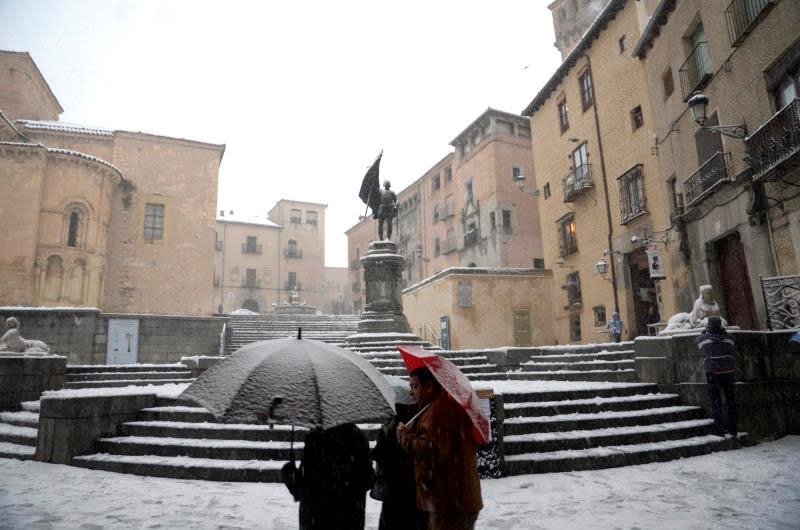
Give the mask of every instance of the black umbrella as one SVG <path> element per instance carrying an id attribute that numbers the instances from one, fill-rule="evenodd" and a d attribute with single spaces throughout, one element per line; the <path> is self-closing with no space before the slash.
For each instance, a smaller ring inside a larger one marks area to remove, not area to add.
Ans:
<path id="1" fill-rule="evenodd" d="M 255 342 L 240 349 L 230 356 L 211 367 L 186 389 L 180 396 L 204 407 L 222 423 L 277 423 L 324 429 L 347 423 L 378 421 L 394 415 L 394 390 L 377 369 L 357 354 L 324 342 L 299 338 Z"/>

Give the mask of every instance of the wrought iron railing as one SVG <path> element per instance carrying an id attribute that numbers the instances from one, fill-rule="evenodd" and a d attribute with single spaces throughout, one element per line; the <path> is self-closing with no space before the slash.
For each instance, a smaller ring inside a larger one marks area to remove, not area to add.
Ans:
<path id="1" fill-rule="evenodd" d="M 786 106 L 745 140 L 747 146 L 750 165 L 753 171 L 753 179 L 761 179 L 778 167 L 791 160 L 800 158 L 800 99 L 795 99 Z"/>
<path id="2" fill-rule="evenodd" d="M 464 248 L 473 246 L 477 244 L 479 239 L 479 235 L 477 230 L 473 229 L 464 234 L 464 245 L 463 243 Z"/>
<path id="3" fill-rule="evenodd" d="M 215 250 L 217 251 L 221 251 L 223 247 L 223 241 L 218 241 L 215 241 Z"/>
<path id="4" fill-rule="evenodd" d="M 579 196 L 582 191 L 593 187 L 592 175 L 590 163 L 578 166 L 563 179 L 564 202 L 572 202 Z"/>
<path id="5" fill-rule="evenodd" d="M 258 244 L 254 245 L 249 245 L 246 243 L 242 243 L 242 252 L 249 254 L 262 254 L 262 245 Z"/>
<path id="6" fill-rule="evenodd" d="M 800 275 L 761 278 L 762 290 L 768 318 L 767 327 L 772 330 L 787 329 L 792 329 L 800 327 Z"/>
<path id="7" fill-rule="evenodd" d="M 701 89 L 712 74 L 712 70 L 708 43 L 704 42 L 700 42 L 695 47 L 682 65 L 679 70 L 682 92 L 685 101 L 696 91 Z"/>
<path id="8" fill-rule="evenodd" d="M 290 258 L 302 258 L 302 250 L 287 248 L 283 250 L 285 250 L 285 257 Z"/>
<path id="9" fill-rule="evenodd" d="M 761 14 L 768 6 L 771 7 L 775 2 L 775 0 L 733 0 L 730 5 L 726 8 L 725 13 L 731 47 L 737 47 L 743 39 L 748 35 Z"/>
<path id="10" fill-rule="evenodd" d="M 704 196 L 721 183 L 726 182 L 730 179 L 729 174 L 728 163 L 729 153 L 718 152 L 706 162 L 693 174 L 684 181 L 684 195 L 687 208 Z"/>

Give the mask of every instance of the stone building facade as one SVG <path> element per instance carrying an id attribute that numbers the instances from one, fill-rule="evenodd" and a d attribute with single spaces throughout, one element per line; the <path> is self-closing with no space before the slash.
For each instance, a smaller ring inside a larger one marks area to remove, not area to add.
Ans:
<path id="1" fill-rule="evenodd" d="M 454 149 L 408 186 L 398 192 L 399 211 L 393 239 L 397 241 L 398 251 L 405 259 L 404 286 L 410 286 L 450 267 L 544 268 L 538 209 L 535 199 L 519 190 L 519 177 L 524 176 L 525 186 L 535 186 L 528 121 L 520 116 L 488 108 L 451 142 Z M 353 303 L 357 309 L 362 295 L 363 281 L 359 260 L 366 252 L 369 242 L 377 238 L 376 222 L 370 218 L 360 221 L 348 230 L 349 278 Z"/>
<path id="2" fill-rule="evenodd" d="M 351 313 L 351 308 L 347 269 L 343 267 L 324 267 L 325 205 L 299 201 L 281 200 L 263 218 L 238 216 L 231 211 L 220 210 L 217 220 L 214 267 L 214 298 L 217 311 L 223 314 L 242 307 L 259 313 L 269 313 L 274 305 L 287 303 L 294 286 L 298 288 L 301 301 L 329 314 Z"/>
<path id="3" fill-rule="evenodd" d="M 535 170 L 540 187 L 539 202 L 546 262 L 553 264 L 554 290 L 553 317 L 558 343 L 608 341 L 607 323 L 618 309 L 632 336 L 648 334 L 648 325 L 676 312 L 671 283 L 683 281 L 668 266 L 653 270 L 648 257 L 658 256 L 676 245 L 664 237 L 670 224 L 665 181 L 661 176 L 653 135 L 653 117 L 644 65 L 620 47 L 620 42 L 635 43 L 641 35 L 644 3 L 631 0 L 612 0 L 545 86 L 522 113 L 531 117 Z"/>
<path id="4" fill-rule="evenodd" d="M 727 320 L 746 329 L 763 329 L 766 319 L 759 276 L 798 274 L 800 243 L 800 211 L 798 201 L 800 146 L 800 3 L 792 1 L 742 0 L 660 1 L 633 53 L 646 70 L 651 98 L 660 172 L 667 181 L 667 196 L 672 222 L 669 260 L 676 277 L 687 279 L 674 285 L 679 307 L 685 310 L 697 296 L 697 285 L 713 284 Z M 708 97 L 706 128 L 700 127 L 687 106 L 687 100 L 698 91 Z M 707 126 L 744 126 L 746 138 L 729 137 Z"/>
<path id="5" fill-rule="evenodd" d="M 0 238 L 0 305 L 94 307 L 114 313 L 153 313 L 183 315 L 210 315 L 213 311 L 213 247 L 218 171 L 225 146 L 136 132 L 94 128 L 58 122 L 61 107 L 28 53 L 0 52 L 0 170 L 6 191 L 0 199 L 0 211 L 8 227 Z"/>
<path id="6" fill-rule="evenodd" d="M 607 4 L 610 0 L 554 0 L 548 7 L 552 14 L 555 37 L 555 46 L 559 51 L 563 60 L 566 58 Z"/>

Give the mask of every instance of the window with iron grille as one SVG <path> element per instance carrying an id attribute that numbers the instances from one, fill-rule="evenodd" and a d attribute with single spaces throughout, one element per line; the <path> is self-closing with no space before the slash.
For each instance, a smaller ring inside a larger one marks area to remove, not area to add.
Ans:
<path id="1" fill-rule="evenodd" d="M 565 278 L 565 282 L 564 286 L 567 296 L 567 309 L 578 309 L 582 301 L 581 288 L 579 273 L 576 271 L 568 274 Z"/>
<path id="2" fill-rule="evenodd" d="M 606 309 L 604 305 L 600 305 L 593 307 L 594 321 L 595 327 L 601 327 L 606 326 L 607 322 L 606 318 Z"/>
<path id="3" fill-rule="evenodd" d="M 315 211 L 306 211 L 306 224 L 315 225 L 319 224 L 318 223 L 318 219 L 317 212 Z"/>
<path id="4" fill-rule="evenodd" d="M 571 340 L 576 341 L 581 340 L 581 318 L 580 313 L 575 313 L 570 315 L 569 324 L 570 322 L 570 332 Z"/>
<path id="5" fill-rule="evenodd" d="M 515 166 L 513 167 L 512 168 L 512 182 L 516 182 L 522 174 L 522 172 L 521 168 Z"/>
<path id="6" fill-rule="evenodd" d="M 502 215 L 503 231 L 507 234 L 512 234 L 511 211 L 509 210 L 502 210 Z"/>
<path id="7" fill-rule="evenodd" d="M 581 96 L 581 100 L 582 106 L 584 111 L 591 107 L 593 103 L 593 95 L 591 75 L 590 71 L 587 70 L 579 79 Z"/>
<path id="8" fill-rule="evenodd" d="M 472 280 L 465 280 L 463 281 L 459 281 L 459 307 L 464 308 L 472 308 Z"/>
<path id="9" fill-rule="evenodd" d="M 434 223 L 438 221 L 440 218 L 439 204 L 435 204 L 433 210 L 433 221 Z"/>
<path id="10" fill-rule="evenodd" d="M 246 269 L 246 276 L 245 283 L 247 287 L 252 287 L 256 286 L 256 269 Z"/>
<path id="11" fill-rule="evenodd" d="M 165 213 L 165 204 L 146 203 L 145 211 L 144 228 L 143 236 L 145 241 L 163 240 L 164 221 Z"/>
<path id="12" fill-rule="evenodd" d="M 632 129 L 635 131 L 644 126 L 643 115 L 641 106 L 636 106 L 631 112 L 631 119 Z"/>
<path id="13" fill-rule="evenodd" d="M 438 257 L 441 253 L 441 241 L 439 237 L 436 237 L 434 241 L 434 255 Z"/>
<path id="14" fill-rule="evenodd" d="M 620 204 L 622 219 L 623 223 L 646 211 L 646 205 L 642 169 L 642 165 L 637 165 L 628 171 L 619 178 Z"/>
<path id="15" fill-rule="evenodd" d="M 437 173 L 437 175 L 433 177 L 432 182 L 433 190 L 435 191 L 441 188 L 441 178 Z"/>
<path id="16" fill-rule="evenodd" d="M 445 212 L 445 218 L 455 215 L 454 199 L 452 194 L 446 197 Z"/>
<path id="17" fill-rule="evenodd" d="M 544 269 L 545 267 L 545 260 L 542 258 L 533 258 L 533 268 L 536 269 Z"/>
<path id="18" fill-rule="evenodd" d="M 297 209 L 291 209 L 290 212 L 290 223 L 297 224 L 301 224 L 302 222 L 302 215 L 301 210 Z"/>
<path id="19" fill-rule="evenodd" d="M 558 108 L 560 127 L 561 133 L 565 132 L 569 127 L 569 122 L 567 104 L 566 99 L 562 99 L 558 104 Z"/>
<path id="20" fill-rule="evenodd" d="M 577 250 L 576 224 L 575 223 L 574 214 L 571 213 L 561 218 L 558 222 L 558 238 L 559 242 L 560 256 L 566 256 L 578 251 Z"/>
<path id="21" fill-rule="evenodd" d="M 672 71 L 670 66 L 662 75 L 662 81 L 665 101 L 674 91 L 674 80 Z"/>
<path id="22" fill-rule="evenodd" d="M 295 240 L 291 240 L 291 238 L 288 242 L 287 252 L 287 256 L 292 257 L 294 257 L 298 255 L 298 250 L 297 241 Z"/>
<path id="23" fill-rule="evenodd" d="M 257 236 L 246 236 L 245 252 L 250 253 L 256 253 L 257 249 Z"/>

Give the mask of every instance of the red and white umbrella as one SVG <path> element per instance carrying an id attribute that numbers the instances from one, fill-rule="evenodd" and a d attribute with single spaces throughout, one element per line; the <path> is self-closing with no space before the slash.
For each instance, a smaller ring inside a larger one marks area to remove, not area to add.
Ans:
<path id="1" fill-rule="evenodd" d="M 420 367 L 427 367 L 442 387 L 464 410 L 472 422 L 474 439 L 479 444 L 487 444 L 491 439 L 491 432 L 490 421 L 482 411 L 479 400 L 468 379 L 454 363 L 418 346 L 398 346 L 409 374 Z"/>

